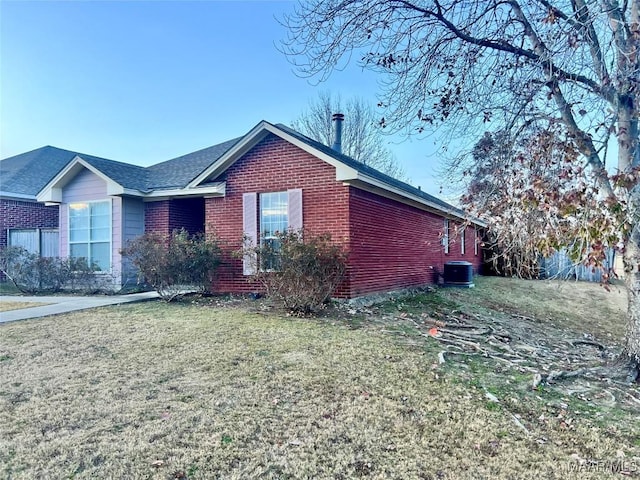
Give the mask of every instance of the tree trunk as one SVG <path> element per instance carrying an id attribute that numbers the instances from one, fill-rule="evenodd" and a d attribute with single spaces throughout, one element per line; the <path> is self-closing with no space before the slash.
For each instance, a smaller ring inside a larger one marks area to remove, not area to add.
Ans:
<path id="1" fill-rule="evenodd" d="M 624 256 L 625 282 L 627 288 L 628 294 L 627 329 L 625 339 L 625 344 L 624 357 L 628 361 L 630 368 L 630 381 L 640 381 L 640 224 L 635 222 L 631 233 L 626 245 Z M 634 206 L 639 204 L 640 196 L 640 186 L 637 186 L 632 193 L 632 202 Z"/>

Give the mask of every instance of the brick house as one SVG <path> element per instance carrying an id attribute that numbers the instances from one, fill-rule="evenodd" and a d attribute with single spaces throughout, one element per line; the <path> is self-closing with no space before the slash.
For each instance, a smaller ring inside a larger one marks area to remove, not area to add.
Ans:
<path id="1" fill-rule="evenodd" d="M 47 206 L 38 202 L 36 196 L 51 178 L 57 174 L 77 153 L 48 146 L 36 150 L 2 160 L 0 164 L 0 249 L 10 244 L 22 246 L 34 252 L 49 256 L 57 256 L 58 206 Z"/>
<path id="2" fill-rule="evenodd" d="M 467 260 L 478 273 L 482 260 L 477 229 L 484 225 L 469 220 L 462 211 L 441 200 L 358 162 L 283 125 L 262 121 L 244 136 L 146 168 L 78 154 L 48 180 L 36 197 L 43 205 L 57 205 L 59 209 L 60 256 L 85 256 L 115 276 L 119 286 L 131 281 L 135 274 L 118 253 L 128 240 L 144 232 L 169 233 L 178 227 L 193 232 L 214 232 L 224 245 L 225 255 L 214 289 L 219 292 L 255 292 L 250 262 L 231 254 L 241 248 L 243 235 L 257 243 L 269 238 L 276 231 L 302 228 L 314 234 L 327 232 L 350 253 L 347 275 L 337 294 L 344 298 L 435 282 L 446 261 Z"/>

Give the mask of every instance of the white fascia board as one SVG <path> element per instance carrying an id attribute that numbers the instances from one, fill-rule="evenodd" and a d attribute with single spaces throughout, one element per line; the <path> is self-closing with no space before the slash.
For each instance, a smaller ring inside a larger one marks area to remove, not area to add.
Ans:
<path id="1" fill-rule="evenodd" d="M 0 191 L 0 198 L 2 199 L 19 200 L 24 200 L 35 201 L 37 200 L 36 196 L 32 195 L 16 193 L 7 191 Z"/>
<path id="2" fill-rule="evenodd" d="M 252 148 L 267 135 L 270 130 L 266 127 L 269 123 L 262 121 L 248 133 L 238 142 L 215 162 L 188 184 L 186 188 L 196 188 L 208 179 L 215 179 L 228 168 L 238 159 Z"/>
<path id="3" fill-rule="evenodd" d="M 486 223 L 480 220 L 467 215 L 461 215 L 458 211 L 444 207 L 419 196 L 410 193 L 389 185 L 369 176 L 360 173 L 355 182 L 344 182 L 355 187 L 397 200 L 449 218 L 454 218 L 470 222 L 479 226 L 486 227 Z M 369 186 L 374 188 L 367 188 Z"/>
<path id="4" fill-rule="evenodd" d="M 265 122 L 269 131 L 290 143 L 320 159 L 336 168 L 336 180 L 341 181 L 354 180 L 358 178 L 358 171 L 333 157 L 321 151 L 294 137 L 272 125 Z"/>
<path id="5" fill-rule="evenodd" d="M 366 189 L 363 184 L 368 184 L 375 188 L 374 193 L 382 194 L 394 199 L 408 203 L 449 217 L 462 219 L 483 226 L 487 226 L 483 221 L 466 216 L 462 216 L 454 210 L 445 208 L 416 195 L 407 192 L 359 172 L 358 170 L 315 148 L 282 130 L 266 121 L 262 121 L 255 127 L 240 141 L 204 172 L 190 183 L 188 187 L 194 187 L 208 178 L 218 176 L 227 168 L 265 137 L 269 132 L 277 136 L 336 168 L 336 180 L 350 184 L 354 183 L 355 187 Z"/>
<path id="6" fill-rule="evenodd" d="M 76 156 L 38 193 L 36 197 L 39 202 L 52 203 L 62 203 L 62 190 L 66 184 L 74 178 L 82 169 L 86 169 L 90 171 L 106 182 L 108 195 L 113 196 L 129 195 L 134 196 L 141 196 L 141 193 L 136 190 L 126 189 L 109 177 L 88 163 L 79 156 Z"/>
<path id="7" fill-rule="evenodd" d="M 121 196 L 140 197 L 142 197 L 144 194 L 138 190 L 133 189 L 123 188 L 122 191 Z"/>
<path id="8" fill-rule="evenodd" d="M 263 139 L 268 133 L 272 133 L 277 136 L 322 160 L 336 168 L 336 181 L 343 181 L 357 178 L 357 170 L 314 148 L 265 121 L 262 121 L 247 134 L 218 160 L 190 183 L 187 188 L 197 187 L 201 183 L 210 178 L 215 178 L 225 171 L 226 169 Z"/>
<path id="9" fill-rule="evenodd" d="M 160 190 L 156 190 L 145 195 L 143 198 L 145 202 L 165 200 L 175 198 L 202 197 L 208 198 L 219 197 L 224 197 L 226 192 L 226 182 L 218 182 L 216 183 L 202 187 L 186 188 L 179 188 Z"/>

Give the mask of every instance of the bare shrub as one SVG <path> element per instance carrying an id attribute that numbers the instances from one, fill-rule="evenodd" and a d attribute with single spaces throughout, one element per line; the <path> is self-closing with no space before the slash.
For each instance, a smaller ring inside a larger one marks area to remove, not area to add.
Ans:
<path id="1" fill-rule="evenodd" d="M 103 282 L 94 279 L 98 269 L 96 265 L 89 265 L 85 258 L 74 258 L 42 257 L 37 254 L 29 252 L 21 247 L 11 246 L 0 250 L 0 271 L 23 293 L 53 293 L 65 290 L 86 293 L 94 293 L 108 289 L 110 285 L 109 281 Z"/>
<path id="2" fill-rule="evenodd" d="M 122 250 L 122 254 L 131 258 L 132 262 L 139 270 L 140 278 L 148 283 L 151 287 L 157 291 L 164 300 L 171 301 L 181 296 L 187 291 L 197 291 L 204 292 L 209 289 L 214 279 L 215 273 L 220 262 L 221 253 L 217 239 L 211 235 L 198 234 L 190 235 L 185 229 L 175 231 L 170 235 L 163 235 L 156 233 L 147 233 L 129 242 L 126 248 Z"/>
<path id="3" fill-rule="evenodd" d="M 276 234 L 276 240 L 264 242 L 259 246 L 243 251 L 246 257 L 254 258 L 259 268 L 255 268 L 257 280 L 263 285 L 267 296 L 291 313 L 306 315 L 322 309 L 343 279 L 346 269 L 346 254 L 342 248 L 331 241 L 331 236 L 327 233 L 315 236 L 305 234 L 301 231 L 289 231 Z"/>

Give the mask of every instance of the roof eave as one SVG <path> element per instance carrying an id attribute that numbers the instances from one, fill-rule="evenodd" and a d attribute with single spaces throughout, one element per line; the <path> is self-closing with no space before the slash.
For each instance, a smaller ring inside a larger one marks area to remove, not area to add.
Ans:
<path id="1" fill-rule="evenodd" d="M 14 192 L 6 191 L 0 191 L 0 198 L 2 199 L 15 200 L 20 200 L 37 201 L 36 197 L 35 195 L 23 194 Z"/>
<path id="2" fill-rule="evenodd" d="M 144 194 L 138 190 L 126 188 L 77 155 L 46 185 L 40 191 L 36 196 L 37 201 L 45 203 L 56 204 L 62 203 L 62 190 L 82 169 L 86 169 L 90 171 L 106 182 L 107 188 L 107 195 L 112 196 L 141 196 Z"/>
<path id="3" fill-rule="evenodd" d="M 369 191 L 385 197 L 406 203 L 421 209 L 446 217 L 467 221 L 482 227 L 486 227 L 486 224 L 480 220 L 464 214 L 453 208 L 446 208 L 425 198 L 410 193 L 389 185 L 365 174 L 360 173 L 356 178 L 344 181 L 344 183 L 366 191 Z"/>
<path id="4" fill-rule="evenodd" d="M 200 197 L 207 198 L 224 197 L 226 193 L 226 182 L 218 182 L 204 186 L 179 188 L 163 189 L 155 190 L 144 195 L 143 200 L 147 202 L 166 200 L 177 198 L 193 198 Z"/>
<path id="5" fill-rule="evenodd" d="M 196 187 L 200 184 L 208 179 L 214 179 L 218 177 L 237 160 L 246 153 L 270 133 L 271 133 L 300 148 L 335 167 L 336 167 L 336 180 L 340 181 L 352 178 L 357 174 L 357 170 L 349 166 L 327 154 L 290 135 L 277 127 L 265 121 L 261 121 L 240 140 L 226 152 L 215 162 L 192 181 L 187 187 L 192 188 Z"/>
<path id="6" fill-rule="evenodd" d="M 336 180 L 364 189 L 375 190 L 376 193 L 408 203 L 423 209 L 429 210 L 449 217 L 462 219 L 484 227 L 485 223 L 470 216 L 464 215 L 452 208 L 448 209 L 424 198 L 393 186 L 365 174 L 350 166 L 331 155 L 322 151 L 295 137 L 266 121 L 261 121 L 238 142 L 213 164 L 191 182 L 188 187 L 193 188 L 208 179 L 215 179 L 237 160 L 271 132 L 275 135 L 320 159 L 336 168 Z"/>
<path id="7" fill-rule="evenodd" d="M 228 150 L 217 160 L 189 183 L 186 188 L 197 188 L 199 185 L 208 180 L 213 180 L 218 177 L 238 159 L 246 153 L 264 138 L 272 130 L 268 127 L 274 127 L 266 121 L 261 121 L 239 141 Z"/>

